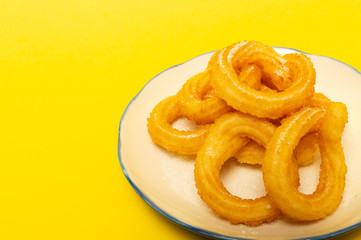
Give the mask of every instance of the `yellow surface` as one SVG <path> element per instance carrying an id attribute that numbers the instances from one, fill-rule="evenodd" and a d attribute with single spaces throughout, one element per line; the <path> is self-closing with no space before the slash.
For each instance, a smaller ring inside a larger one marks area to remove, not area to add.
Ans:
<path id="1" fill-rule="evenodd" d="M 239 40 L 259 40 L 271 45 L 295 48 L 309 53 L 325 55 L 336 58 L 361 70 L 360 45 L 361 1 L 317 1 L 313 0 L 281 1 L 261 0 L 247 1 L 225 0 L 220 1 L 164 0 L 141 1 L 136 0 L 0 0 L 0 7 L 0 184 L 0 239 L 132 239 L 206 239 L 179 227 L 162 217 L 146 204 L 134 191 L 122 173 L 117 156 L 118 124 L 123 111 L 128 103 L 147 81 L 159 72 L 171 66 L 185 61 L 202 53 L 217 49 Z M 338 239 L 361 239 L 360 229 Z"/>

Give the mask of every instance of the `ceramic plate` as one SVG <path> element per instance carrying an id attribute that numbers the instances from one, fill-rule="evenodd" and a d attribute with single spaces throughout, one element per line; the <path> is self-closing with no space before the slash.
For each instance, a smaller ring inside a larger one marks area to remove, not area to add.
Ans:
<path id="1" fill-rule="evenodd" d="M 185 157 L 164 150 L 152 142 L 147 130 L 147 118 L 154 107 L 164 98 L 176 94 L 183 84 L 192 76 L 204 70 L 213 52 L 209 52 L 194 58 L 182 64 L 170 68 L 162 72 L 149 81 L 137 96 L 130 102 L 123 115 L 120 123 L 118 153 L 121 166 L 126 177 L 137 193 L 154 209 L 172 221 L 192 231 L 215 238 L 224 239 L 320 239 L 332 237 L 349 231 L 361 225 L 361 150 L 361 74 L 353 68 L 341 62 L 327 57 L 307 54 L 314 64 L 317 73 L 316 90 L 325 94 L 334 101 L 342 101 L 347 105 L 349 114 L 349 122 L 346 126 L 342 140 L 348 169 L 343 199 L 338 209 L 330 216 L 322 220 L 310 223 L 295 223 L 285 218 L 281 218 L 269 224 L 264 224 L 257 227 L 249 227 L 241 224 L 233 225 L 213 213 L 201 199 L 197 193 L 193 176 L 194 157 Z M 221 177 L 223 183 L 230 192 L 239 196 L 249 198 L 262 196 L 265 192 L 260 168 L 238 164 L 230 159 L 223 167 Z M 318 182 L 318 176 L 320 156 L 316 153 L 316 161 L 311 165 L 300 169 L 301 184 L 300 191 L 311 194 L 315 189 Z M 181 120 L 175 123 L 177 128 L 187 129 L 192 123 Z M 279 53 L 284 54 L 298 51 L 290 49 L 274 47 Z"/>

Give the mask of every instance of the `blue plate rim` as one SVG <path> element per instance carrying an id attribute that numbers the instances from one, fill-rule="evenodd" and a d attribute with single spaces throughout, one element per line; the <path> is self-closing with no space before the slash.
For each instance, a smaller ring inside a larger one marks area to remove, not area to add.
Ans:
<path id="1" fill-rule="evenodd" d="M 124 175 L 130 184 L 139 196 L 151 207 L 167 219 L 177 224 L 186 229 L 198 234 L 213 238 L 225 240 L 255 240 L 252 238 L 241 238 L 228 236 L 193 226 L 179 220 L 175 217 L 168 213 L 163 210 L 147 197 L 130 178 L 124 165 L 120 154 L 121 144 L 121 139 L 120 137 L 122 122 L 126 114 L 128 109 L 134 101 L 144 89 L 148 84 L 160 75 L 169 70 L 184 64 L 194 59 L 199 57 L 210 53 L 214 53 L 216 51 L 210 51 L 194 57 L 184 62 L 167 68 L 156 75 L 147 82 L 143 87 L 131 100 L 126 107 L 124 111 L 120 120 L 118 132 L 118 142 L 117 149 L 118 159 L 122 170 Z M 291 239 L 294 240 L 318 240 L 332 238 L 349 232 L 361 226 L 361 220 L 360 222 L 339 230 L 324 234 L 303 238 Z M 326 56 L 315 54 L 310 54 L 293 48 L 273 46 L 273 48 L 278 49 L 283 49 L 314 56 L 324 57 L 338 62 L 343 64 L 352 69 L 357 73 L 361 75 L 361 72 L 352 66 L 339 60 Z"/>

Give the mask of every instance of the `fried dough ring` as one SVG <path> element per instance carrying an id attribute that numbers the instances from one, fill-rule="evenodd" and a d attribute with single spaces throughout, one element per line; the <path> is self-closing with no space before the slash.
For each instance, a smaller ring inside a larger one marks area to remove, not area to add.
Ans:
<path id="1" fill-rule="evenodd" d="M 153 141 L 160 146 L 168 150 L 181 154 L 189 155 L 196 154 L 202 145 L 208 133 L 210 125 L 201 125 L 199 129 L 192 131 L 184 131 L 178 130 L 172 127 L 172 123 L 179 118 L 183 116 L 179 103 L 179 100 L 177 95 L 166 98 L 160 102 L 153 110 L 150 115 L 148 119 L 148 130 L 151 137 Z"/>
<path id="2" fill-rule="evenodd" d="M 217 53 L 213 54 L 205 71 L 197 74 L 189 79 L 178 93 L 180 101 L 182 112 L 188 118 L 195 121 L 198 124 L 204 124 L 213 123 L 215 119 L 228 112 L 233 110 L 225 101 L 217 96 L 213 88 L 212 88 L 210 80 L 212 68 L 216 61 Z M 246 65 L 240 70 L 239 77 L 239 81 L 252 88 L 257 90 L 261 88 L 261 81 L 262 73 L 260 68 L 256 65 Z"/>
<path id="3" fill-rule="evenodd" d="M 274 204 L 286 215 L 291 218 L 296 220 L 307 221 L 315 220 L 323 218 L 332 213 L 338 206 L 341 200 L 345 184 L 345 175 L 347 170 L 343 153 L 341 142 L 341 137 L 344 126 L 347 121 L 347 110 L 345 105 L 341 103 L 330 103 L 325 113 L 321 108 L 312 108 L 306 107 L 285 120 L 272 137 L 268 143 L 262 168 L 264 181 L 266 190 Z M 297 166 L 289 161 L 291 157 L 293 150 L 302 136 L 317 129 L 320 123 L 322 124 L 319 131 L 319 143 L 322 160 L 320 167 L 319 183 L 315 192 L 309 195 L 300 193 L 297 188 L 288 180 L 293 177 L 288 174 L 290 168 L 297 168 Z"/>
<path id="4" fill-rule="evenodd" d="M 217 61 L 213 67 L 211 81 L 212 85 L 216 91 L 217 95 L 224 99 L 227 103 L 235 109 L 258 117 L 265 118 L 277 119 L 298 109 L 302 106 L 306 104 L 309 99 L 313 96 L 315 80 L 315 71 L 312 63 L 309 58 L 302 54 L 287 54 L 283 56 L 284 66 L 288 67 L 292 81 L 291 86 L 280 92 L 264 92 L 253 89 L 238 81 L 238 77 L 236 71 L 238 62 L 243 62 L 237 58 L 243 54 L 243 46 L 247 45 L 247 42 L 240 42 L 224 49 L 218 53 Z M 268 56 L 268 52 L 265 52 L 266 56 Z"/>
<path id="5" fill-rule="evenodd" d="M 280 215 L 279 210 L 272 205 L 268 197 L 264 196 L 256 199 L 243 199 L 233 195 L 227 191 L 220 180 L 220 173 L 223 163 L 233 156 L 238 150 L 248 142 L 246 136 L 260 144 L 265 145 L 274 132 L 274 125 L 266 120 L 257 118 L 237 112 L 238 113 L 228 113 L 216 120 L 214 125 L 212 126 L 204 144 L 197 155 L 194 172 L 196 185 L 199 194 L 212 210 L 221 216 L 229 220 L 232 224 L 243 223 L 249 225 L 258 225 L 262 223 L 271 221 Z"/>

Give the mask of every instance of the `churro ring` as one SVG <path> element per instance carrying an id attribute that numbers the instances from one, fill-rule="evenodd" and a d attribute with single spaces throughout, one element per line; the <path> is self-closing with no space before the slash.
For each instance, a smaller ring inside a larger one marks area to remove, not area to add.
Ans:
<path id="1" fill-rule="evenodd" d="M 245 61 L 242 57 L 244 53 L 245 46 L 248 46 L 249 42 L 240 42 L 224 49 L 218 53 L 217 61 L 212 68 L 212 74 L 211 81 L 212 85 L 216 91 L 217 95 L 224 99 L 227 103 L 235 109 L 258 117 L 276 119 L 293 112 L 305 105 L 309 99 L 313 96 L 315 80 L 315 71 L 312 63 L 309 58 L 302 54 L 287 54 L 279 58 L 274 59 L 275 64 L 268 64 L 266 69 L 273 69 L 280 64 L 281 73 L 276 72 L 278 77 L 274 84 L 278 81 L 279 86 L 283 85 L 285 86 L 292 82 L 290 86 L 282 91 L 278 92 L 271 92 L 258 91 L 249 87 L 238 80 L 237 69 L 242 68 L 238 64 L 250 63 L 253 58 L 258 58 L 261 54 L 254 50 L 258 55 L 249 57 L 251 60 Z M 288 78 L 282 73 L 288 70 L 289 81 L 280 81 Z M 272 59 L 273 54 L 265 51 L 264 55 L 268 56 Z M 253 47 L 260 47 L 258 44 Z M 260 51 L 266 49 L 262 47 Z M 270 78 L 273 75 L 269 74 Z"/>
<path id="2" fill-rule="evenodd" d="M 211 58 L 208 63 L 207 67 L 205 71 L 197 74 L 189 79 L 178 93 L 182 110 L 184 115 L 193 120 L 198 124 L 202 124 L 213 123 L 216 118 L 228 112 L 232 111 L 232 108 L 222 99 L 217 96 L 211 85 L 212 70 L 217 61 L 217 57 L 220 51 L 217 51 Z M 238 70 L 238 80 L 244 84 L 254 89 L 258 90 L 263 89 L 270 91 L 273 91 L 261 83 L 262 75 L 262 70 L 258 65 L 253 62 L 250 64 L 244 64 L 242 68 Z"/>
<path id="3" fill-rule="evenodd" d="M 247 137 L 251 138 L 259 144 L 265 145 L 271 137 L 274 131 L 274 125 L 266 120 L 257 118 L 241 113 L 228 113 L 217 119 L 212 126 L 204 144 L 197 155 L 194 172 L 195 179 L 198 192 L 201 197 L 214 212 L 235 224 L 242 223 L 249 225 L 258 225 L 262 223 L 271 221 L 280 215 L 279 210 L 272 205 L 268 197 L 264 196 L 256 199 L 243 199 L 229 193 L 220 181 L 220 173 L 222 164 L 230 158 L 242 147 L 248 142 Z M 297 177 L 293 176 L 294 180 Z"/>
<path id="4" fill-rule="evenodd" d="M 341 141 L 342 132 L 347 121 L 347 110 L 345 105 L 341 103 L 330 103 L 325 113 L 321 108 L 312 108 L 306 107 L 293 115 L 287 118 L 277 130 L 268 143 L 262 168 L 264 181 L 266 190 L 272 201 L 284 214 L 293 219 L 304 221 L 310 221 L 323 218 L 330 214 L 337 208 L 340 203 L 345 184 L 345 175 L 347 171 Z M 302 136 L 319 128 L 319 143 L 322 160 L 320 167 L 319 183 L 315 192 L 311 194 L 303 194 L 298 191 L 298 187 L 292 184 L 292 178 L 289 174 L 290 169 L 297 168 L 297 165 L 289 161 L 295 147 Z"/>
<path id="5" fill-rule="evenodd" d="M 160 102 L 153 110 L 150 115 L 148 119 L 148 131 L 153 141 L 160 146 L 168 150 L 181 154 L 189 155 L 196 154 L 202 145 L 207 135 L 210 125 L 201 125 L 200 128 L 193 131 L 184 131 L 178 130 L 172 127 L 172 123 L 179 118 L 183 116 L 179 102 L 178 96 L 176 95 L 167 98 Z"/>

